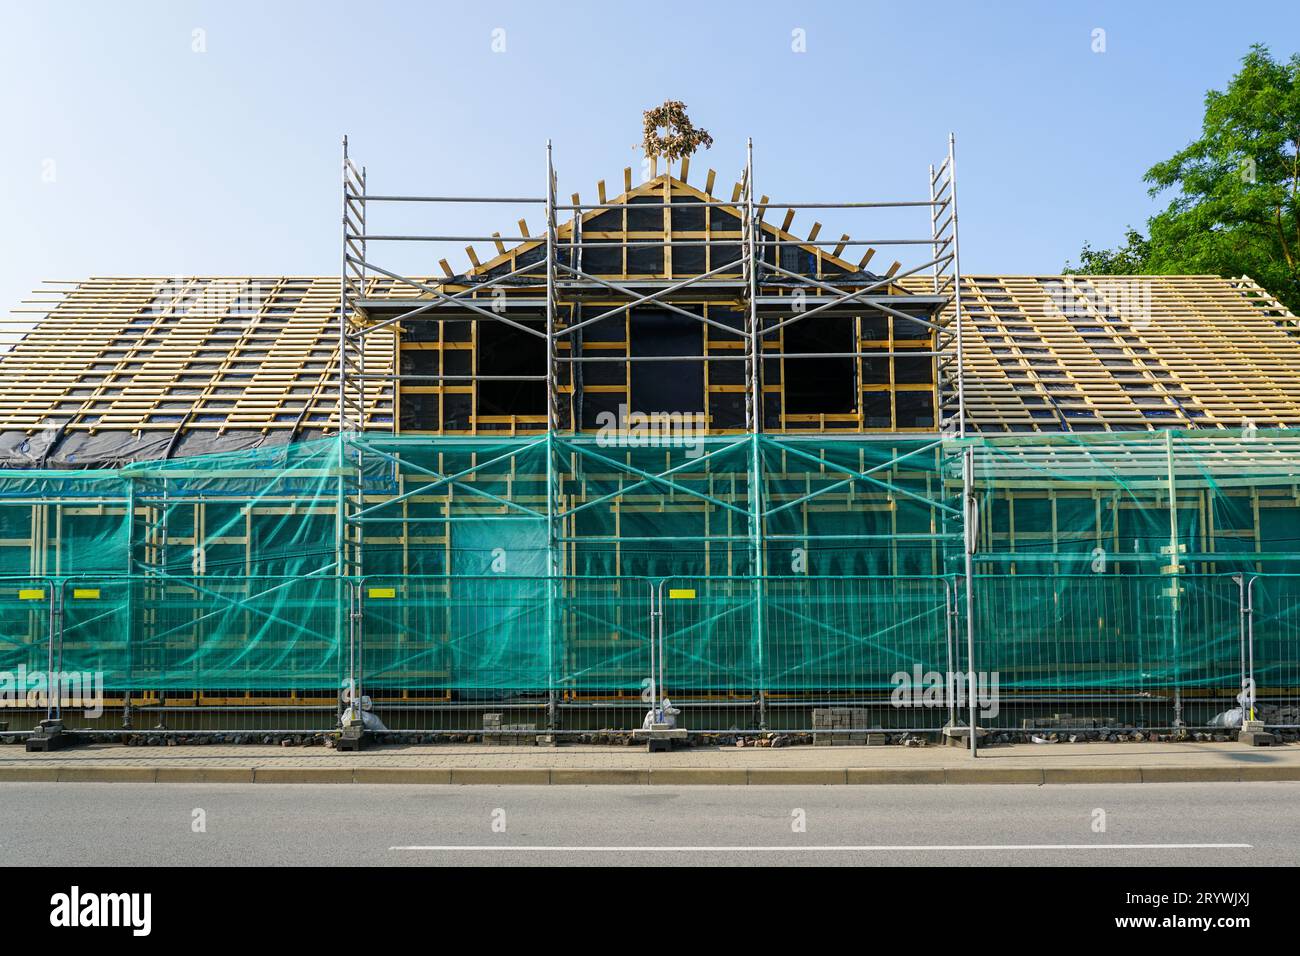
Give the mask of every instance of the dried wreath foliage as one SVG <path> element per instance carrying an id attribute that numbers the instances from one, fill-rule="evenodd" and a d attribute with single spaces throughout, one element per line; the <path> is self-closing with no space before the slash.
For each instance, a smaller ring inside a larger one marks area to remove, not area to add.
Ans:
<path id="1" fill-rule="evenodd" d="M 695 128 L 686 113 L 686 105 L 680 101 L 665 101 L 661 106 L 644 111 L 644 129 L 643 148 L 648 157 L 663 157 L 672 162 L 691 155 L 702 146 L 707 149 L 713 145 L 713 138 L 706 130 Z M 659 128 L 667 128 L 667 134 L 660 134 Z"/>

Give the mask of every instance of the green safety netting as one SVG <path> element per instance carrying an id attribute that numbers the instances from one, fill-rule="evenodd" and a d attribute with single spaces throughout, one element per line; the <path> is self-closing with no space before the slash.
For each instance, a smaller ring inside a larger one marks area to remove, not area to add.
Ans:
<path id="1" fill-rule="evenodd" d="M 1251 649 L 1258 685 L 1286 696 L 1300 681 L 1295 593 L 1300 572 L 1300 441 L 1281 431 L 951 437 L 718 436 L 656 446 L 633 436 L 443 437 L 364 435 L 96 471 L 0 472 L 0 670 L 45 667 L 53 632 L 63 668 L 102 671 L 109 689 L 327 690 L 355 672 L 372 688 L 435 693 L 551 692 L 574 696 L 637 692 L 660 639 L 665 683 L 702 697 L 888 692 L 898 673 L 969 668 L 967 621 L 978 671 L 998 671 L 1003 691 L 1027 696 L 1071 692 L 1159 699 L 1172 689 L 1221 698 L 1236 694 Z M 967 605 L 963 472 L 968 466 L 976 509 Z M 1254 644 L 1245 641 L 1247 600 Z"/>
<path id="2" fill-rule="evenodd" d="M 1156 698 L 1177 689 L 1192 695 L 1232 698 L 1249 666 L 1248 627 L 1254 627 L 1254 677 L 1262 693 L 1293 688 L 1300 682 L 1300 649 L 1285 631 L 1294 610 L 1289 576 L 1300 569 L 1300 439 L 1286 431 L 1243 430 L 1001 437 L 981 440 L 970 451 L 980 513 L 973 600 L 978 667 L 999 672 L 1004 690 L 1031 692 L 1090 690 Z M 1257 592 L 1253 606 L 1262 613 L 1243 614 Z M 1270 598 L 1275 610 L 1262 612 Z"/>

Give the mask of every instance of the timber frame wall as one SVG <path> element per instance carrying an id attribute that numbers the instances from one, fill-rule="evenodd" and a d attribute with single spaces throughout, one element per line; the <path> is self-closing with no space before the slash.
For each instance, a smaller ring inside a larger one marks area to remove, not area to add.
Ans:
<path id="1" fill-rule="evenodd" d="M 787 202 L 761 194 L 756 187 L 752 143 L 747 146 L 745 169 L 726 197 L 715 196 L 716 173 L 709 169 L 701 190 L 689 184 L 690 159 L 634 188 L 630 168 L 623 171 L 623 194 L 611 199 L 602 180 L 595 203 L 562 202 L 548 141 L 541 197 L 398 195 L 372 192 L 343 139 L 342 268 L 338 334 L 338 420 L 341 433 L 359 435 L 373 419 L 375 388 L 392 388 L 394 432 L 427 435 L 432 446 L 457 436 L 546 435 L 545 494 L 550 543 L 548 573 L 566 573 L 566 502 L 573 501 L 574 460 L 598 450 L 580 439 L 632 403 L 633 381 L 701 364 L 699 405 L 681 410 L 703 412 L 708 435 L 749 440 L 745 466 L 730 484 L 746 498 L 747 532 L 728 535 L 727 551 L 745 541 L 748 573 L 764 573 L 759 435 L 879 439 L 963 437 L 966 426 L 954 141 L 950 134 L 945 157 L 928 171 L 919 196 L 895 201 Z M 367 227 L 377 207 L 412 207 L 431 216 L 455 203 L 538 207 L 543 219 L 540 237 L 520 218 L 517 234 L 461 235 L 375 232 Z M 786 383 L 791 362 L 850 361 L 854 394 L 848 407 L 830 413 L 792 410 Z M 867 215 L 914 212 L 922 228 L 903 236 L 819 238 L 820 222 L 802 239 L 788 231 L 799 210 L 852 210 Z M 386 267 L 384 249 L 452 241 L 492 243 L 498 254 L 484 263 L 469 245 L 470 270 L 460 275 L 443 258 L 441 281 Z M 367 495 L 362 481 L 340 480 L 338 568 L 363 574 L 363 516 L 382 504 Z M 648 310 L 699 332 L 698 345 L 680 353 L 639 355 L 630 324 Z M 483 335 L 501 329 L 539 348 L 538 367 L 504 373 L 481 365 Z M 790 331 L 833 322 L 850 332 L 844 347 L 827 351 L 788 348 Z M 529 389 L 540 406 L 523 411 L 479 408 L 484 387 L 504 381 Z M 368 467 L 364 440 L 351 445 L 341 442 L 341 474 L 364 475 Z M 389 368 L 367 368 L 367 341 L 389 337 L 396 357 Z M 883 275 L 865 271 L 879 246 L 898 251 Z M 672 488 L 667 474 L 627 474 L 639 483 Z M 874 471 L 896 470 L 894 460 L 872 455 Z M 563 451 L 553 443 L 572 435 Z M 780 226 L 769 222 L 782 209 Z"/>
<path id="2" fill-rule="evenodd" d="M 715 197 L 716 174 L 710 169 L 701 190 L 688 183 L 690 162 L 633 188 L 631 170 L 624 170 L 624 193 L 611 199 L 602 180 L 596 203 L 560 202 L 548 143 L 544 197 L 466 197 L 387 195 L 367 192 L 365 170 L 352 164 L 344 142 L 343 267 L 339 338 L 339 401 L 342 431 L 358 431 L 372 420 L 374 384 L 392 390 L 398 433 L 479 435 L 594 432 L 600 413 L 678 411 L 703 413 L 709 435 L 757 432 L 924 433 L 965 429 L 954 166 L 950 139 L 948 156 L 929 173 L 923 197 L 899 201 L 781 202 L 755 192 L 752 155 L 728 199 Z M 515 235 L 380 234 L 366 229 L 376 206 L 414 206 L 422 212 L 460 203 L 540 206 L 545 220 L 539 237 L 522 217 Z M 901 237 L 820 239 L 820 222 L 801 240 L 789 231 L 797 211 L 823 209 L 871 212 L 914 210 L 926 227 Z M 483 263 L 472 245 L 465 248 L 472 267 L 458 275 L 444 258 L 442 280 L 405 274 L 384 264 L 385 247 L 451 241 L 492 242 L 498 254 Z M 835 396 L 820 410 L 816 394 L 799 402 L 787 385 L 792 368 L 839 360 L 852 396 Z M 683 375 L 684 408 L 636 408 L 634 382 Z M 648 316 L 694 338 L 682 351 L 654 352 L 658 331 L 631 327 Z M 489 333 L 536 359 L 526 369 L 495 366 L 489 356 Z M 390 337 L 397 356 L 392 368 L 367 368 L 362 344 L 379 335 Z M 882 275 L 865 270 L 881 245 L 901 251 Z M 484 401 L 487 390 L 511 387 L 528 402 Z M 837 343 L 819 348 L 817 334 L 834 324 Z M 780 227 L 765 221 L 784 209 Z M 798 344 L 788 336 L 812 329 Z"/>

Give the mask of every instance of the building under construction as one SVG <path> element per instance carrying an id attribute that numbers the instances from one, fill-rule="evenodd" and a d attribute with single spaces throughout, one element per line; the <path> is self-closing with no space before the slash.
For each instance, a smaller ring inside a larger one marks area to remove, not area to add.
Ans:
<path id="1" fill-rule="evenodd" d="M 1174 733 L 1205 726 L 1241 699 L 1277 728 L 1294 728 L 1300 672 L 1300 329 L 1297 318 L 1247 277 L 966 276 L 961 271 L 953 143 L 907 198 L 816 202 L 761 193 L 751 159 L 735 181 L 689 167 L 564 195 L 548 149 L 533 197 L 395 195 L 374 190 L 343 148 L 342 274 L 332 277 L 95 278 L 50 284 L 14 319 L 22 334 L 0 361 L 0 669 L 102 674 L 109 709 L 82 729 L 322 731 L 337 727 L 343 688 L 360 688 L 388 730 L 424 734 L 476 731 L 489 711 L 513 726 L 561 735 L 640 727 L 648 702 L 669 696 L 689 729 L 739 735 L 812 729 L 814 710 L 847 706 L 881 728 L 923 730 L 972 717 L 990 728 L 1091 730 L 1125 724 Z M 959 694 L 900 699 L 899 687 L 965 671 L 996 675 L 1000 705 L 973 715 Z M 443 251 L 452 242 L 469 246 L 417 275 L 395 265 L 412 247 Z M 482 234 L 452 235 L 437 226 L 460 203 L 483 210 Z M 426 231 L 383 231 L 374 225 L 396 206 L 430 224 Z M 511 226 L 495 213 L 532 209 Z"/>

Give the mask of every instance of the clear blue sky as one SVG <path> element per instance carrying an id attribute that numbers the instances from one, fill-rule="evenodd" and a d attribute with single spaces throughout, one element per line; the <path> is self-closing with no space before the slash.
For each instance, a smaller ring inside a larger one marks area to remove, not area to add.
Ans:
<path id="1" fill-rule="evenodd" d="M 745 136 L 753 136 L 759 191 L 791 201 L 902 198 L 923 190 L 926 164 L 941 157 L 949 129 L 957 133 L 965 272 L 1056 272 L 1086 241 L 1111 246 L 1153 209 L 1140 176 L 1198 133 L 1205 90 L 1223 87 L 1252 42 L 1265 42 L 1281 57 L 1300 49 L 1300 3 L 1062 3 L 479 3 L 45 3 L 5 1 L 0 11 L 0 54 L 5 124 L 1 213 L 7 235 L 0 270 L 0 303 L 7 311 L 42 280 L 98 274 L 337 274 L 339 256 L 339 140 L 346 131 L 375 191 L 541 194 L 545 139 L 554 140 L 561 190 L 593 199 L 596 178 L 619 183 L 623 165 L 636 165 L 641 110 L 669 98 L 682 99 L 717 143 L 695 161 L 730 182 L 743 164 Z M 510 231 L 508 211 L 483 207 L 421 228 L 427 231 Z M 795 28 L 806 31 L 807 53 L 790 49 Z M 827 234 L 854 227 L 826 213 Z M 1092 52 L 1095 28 L 1105 29 L 1105 53 Z M 492 52 L 496 28 L 505 29 L 505 52 Z M 206 52 L 194 52 L 195 30 L 201 30 Z"/>

